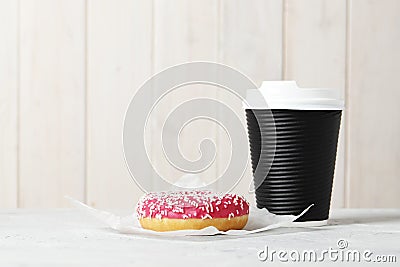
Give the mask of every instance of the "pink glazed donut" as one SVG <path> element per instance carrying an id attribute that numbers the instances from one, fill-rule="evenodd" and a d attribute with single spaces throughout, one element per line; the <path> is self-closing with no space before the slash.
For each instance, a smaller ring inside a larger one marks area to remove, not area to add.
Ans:
<path id="1" fill-rule="evenodd" d="M 169 231 L 191 229 L 202 229 L 209 226 L 213 226 L 221 231 L 225 231 L 233 229 L 242 229 L 246 224 L 248 220 L 249 208 L 249 203 L 242 197 L 232 193 L 224 194 L 213 193 L 210 191 L 181 191 L 177 192 L 153 192 L 145 194 L 139 201 L 136 209 L 138 218 L 142 228 L 157 231 Z"/>

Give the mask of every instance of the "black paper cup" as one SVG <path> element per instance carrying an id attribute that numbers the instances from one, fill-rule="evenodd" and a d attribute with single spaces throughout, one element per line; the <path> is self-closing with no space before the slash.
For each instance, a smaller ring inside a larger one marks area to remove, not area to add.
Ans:
<path id="1" fill-rule="evenodd" d="M 342 111 L 339 109 L 319 110 L 315 108 L 309 110 L 274 108 L 276 109 L 257 109 L 245 109 L 247 122 L 252 167 L 255 181 L 261 181 L 255 190 L 256 203 L 258 208 L 267 208 L 270 212 L 280 215 L 298 215 L 313 203 L 313 206 L 302 216 L 295 221 L 299 222 L 324 221 L 328 219 L 329 214 L 339 131 Z M 271 158 L 267 151 L 272 151 L 272 147 L 276 147 L 271 165 Z M 275 131 L 271 131 L 271 123 L 275 123 Z"/>

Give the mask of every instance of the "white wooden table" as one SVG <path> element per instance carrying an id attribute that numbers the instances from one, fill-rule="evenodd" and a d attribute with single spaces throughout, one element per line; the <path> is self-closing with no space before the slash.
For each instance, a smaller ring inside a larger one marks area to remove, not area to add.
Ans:
<path id="1" fill-rule="evenodd" d="M 112 231 L 91 217 L 77 210 L 6 210 L 0 211 L 0 266 L 58 266 L 63 265 L 96 266 L 169 266 L 173 264 L 179 266 L 243 266 L 282 264 L 276 257 L 272 263 L 269 258 L 264 262 L 260 261 L 257 254 L 267 246 L 269 250 L 303 251 L 310 250 L 320 251 L 331 247 L 338 250 L 337 240 L 344 239 L 348 244 L 347 249 L 363 251 L 367 249 L 373 252 L 373 256 L 378 255 L 393 255 L 397 257 L 397 263 L 381 263 L 380 266 L 397 266 L 400 261 L 400 210 L 389 209 L 381 210 L 333 210 L 330 221 L 328 226 L 316 228 L 294 228 L 278 229 L 263 233 L 242 237 L 215 236 L 181 237 L 177 238 L 125 235 Z M 306 261 L 295 266 L 310 266 Z M 323 263 L 331 263 L 328 258 Z"/>

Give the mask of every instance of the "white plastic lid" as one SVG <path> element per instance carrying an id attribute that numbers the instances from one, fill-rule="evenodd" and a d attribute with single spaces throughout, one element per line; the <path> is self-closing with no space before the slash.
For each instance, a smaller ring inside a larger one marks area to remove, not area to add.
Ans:
<path id="1" fill-rule="evenodd" d="M 341 98 L 338 90 L 325 88 L 300 88 L 295 81 L 264 81 L 260 88 L 247 90 L 246 101 L 248 102 L 244 104 L 244 109 L 282 109 L 305 110 L 344 110 L 344 100 Z"/>

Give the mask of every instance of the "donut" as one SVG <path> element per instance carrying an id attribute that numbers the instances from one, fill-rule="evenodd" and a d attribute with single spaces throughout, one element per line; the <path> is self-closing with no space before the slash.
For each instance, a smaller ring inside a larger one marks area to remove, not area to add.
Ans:
<path id="1" fill-rule="evenodd" d="M 151 192 L 144 195 L 139 201 L 136 208 L 136 213 L 139 221 L 142 228 L 162 232 L 166 231 L 185 230 L 190 229 L 195 230 L 199 230 L 212 225 L 221 231 L 225 231 L 234 229 L 239 230 L 245 226 L 248 220 L 249 208 L 249 204 L 244 197 L 230 193 L 225 194 L 208 191 L 174 191 L 172 192 Z"/>

